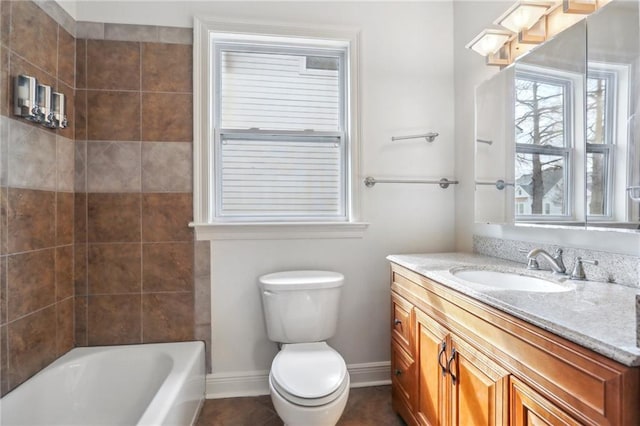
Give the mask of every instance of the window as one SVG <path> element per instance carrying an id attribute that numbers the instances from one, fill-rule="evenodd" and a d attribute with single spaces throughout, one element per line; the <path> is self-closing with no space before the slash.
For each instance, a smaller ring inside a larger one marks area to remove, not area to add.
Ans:
<path id="1" fill-rule="evenodd" d="M 602 219 L 611 217 L 612 213 L 613 156 L 615 115 L 615 103 L 617 75 L 615 71 L 597 70 L 591 70 L 587 76 L 586 131 L 586 179 L 587 215 Z"/>
<path id="2" fill-rule="evenodd" d="M 268 233 L 266 237 L 320 237 L 359 237 L 367 224 L 359 222 L 359 137 L 357 91 L 359 33 L 331 28 L 307 28 L 260 23 L 211 21 L 197 18 L 195 22 L 194 39 L 194 222 L 197 238 L 237 238 L 232 233 L 243 232 L 247 239 L 250 233 Z"/>
<path id="3" fill-rule="evenodd" d="M 216 115 L 213 119 L 216 130 L 214 152 L 216 217 L 220 220 L 346 220 L 347 188 L 346 164 L 348 139 L 345 130 L 347 125 L 346 110 L 345 48 L 328 49 L 265 43 L 258 38 L 240 43 L 214 40 L 213 44 Z"/>
<path id="4" fill-rule="evenodd" d="M 519 219 L 540 218 L 568 218 L 570 214 L 569 189 L 570 165 L 572 141 L 572 117 L 571 112 L 573 80 L 537 71 L 516 72 L 515 95 L 515 126 L 516 156 L 515 171 L 516 183 L 527 195 L 530 203 L 524 214 L 518 209 Z"/>

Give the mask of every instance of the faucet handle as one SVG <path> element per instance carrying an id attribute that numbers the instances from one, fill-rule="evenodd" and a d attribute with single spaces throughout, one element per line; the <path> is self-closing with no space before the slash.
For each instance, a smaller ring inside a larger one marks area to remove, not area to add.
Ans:
<path id="1" fill-rule="evenodd" d="M 570 279 L 575 280 L 586 280 L 586 276 L 584 271 L 583 264 L 584 263 L 595 265 L 599 265 L 597 260 L 592 260 L 582 259 L 581 257 L 577 257 L 574 266 L 573 270 L 571 274 Z"/>
<path id="2" fill-rule="evenodd" d="M 536 258 L 534 257 L 529 257 L 529 252 L 530 254 L 531 250 L 523 248 L 519 248 L 518 251 L 519 252 L 527 255 L 527 269 L 532 270 L 539 270 L 539 264 Z"/>
<path id="3" fill-rule="evenodd" d="M 540 268 L 538 261 L 536 257 L 529 257 L 529 256 L 530 251 L 527 255 L 527 269 L 532 270 L 539 270 Z"/>
<path id="4" fill-rule="evenodd" d="M 532 270 L 538 270 L 540 269 L 539 264 L 536 258 L 528 258 L 527 269 Z"/>

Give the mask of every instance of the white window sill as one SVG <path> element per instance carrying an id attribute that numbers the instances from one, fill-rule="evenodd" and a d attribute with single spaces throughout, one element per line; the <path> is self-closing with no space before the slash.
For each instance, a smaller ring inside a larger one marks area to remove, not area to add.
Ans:
<path id="1" fill-rule="evenodd" d="M 189 223 L 195 230 L 197 240 L 246 240 L 269 239 L 333 239 L 362 238 L 369 224 L 364 222 L 315 222 L 309 223 L 284 222 L 280 223 Z"/>

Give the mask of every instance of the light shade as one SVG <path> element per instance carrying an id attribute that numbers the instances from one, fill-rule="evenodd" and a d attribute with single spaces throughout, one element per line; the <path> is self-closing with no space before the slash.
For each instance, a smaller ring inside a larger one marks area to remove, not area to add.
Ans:
<path id="1" fill-rule="evenodd" d="M 525 3 L 519 2 L 510 7 L 495 23 L 516 33 L 529 29 L 536 24 L 549 8 L 549 4 L 533 3 Z"/>
<path id="2" fill-rule="evenodd" d="M 511 37 L 511 33 L 500 30 L 486 29 L 475 37 L 471 42 L 466 45 L 466 48 L 470 48 L 481 55 L 486 56 L 495 54 Z"/>

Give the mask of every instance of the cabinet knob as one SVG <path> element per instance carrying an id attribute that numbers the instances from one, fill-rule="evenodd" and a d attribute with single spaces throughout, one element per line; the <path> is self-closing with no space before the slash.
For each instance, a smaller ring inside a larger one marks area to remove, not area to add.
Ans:
<path id="1" fill-rule="evenodd" d="M 402 373 L 403 372 L 399 369 L 395 369 L 394 373 L 396 376 L 400 376 Z"/>
<path id="2" fill-rule="evenodd" d="M 401 325 L 402 323 L 402 321 L 398 319 L 394 319 L 394 325 Z"/>

